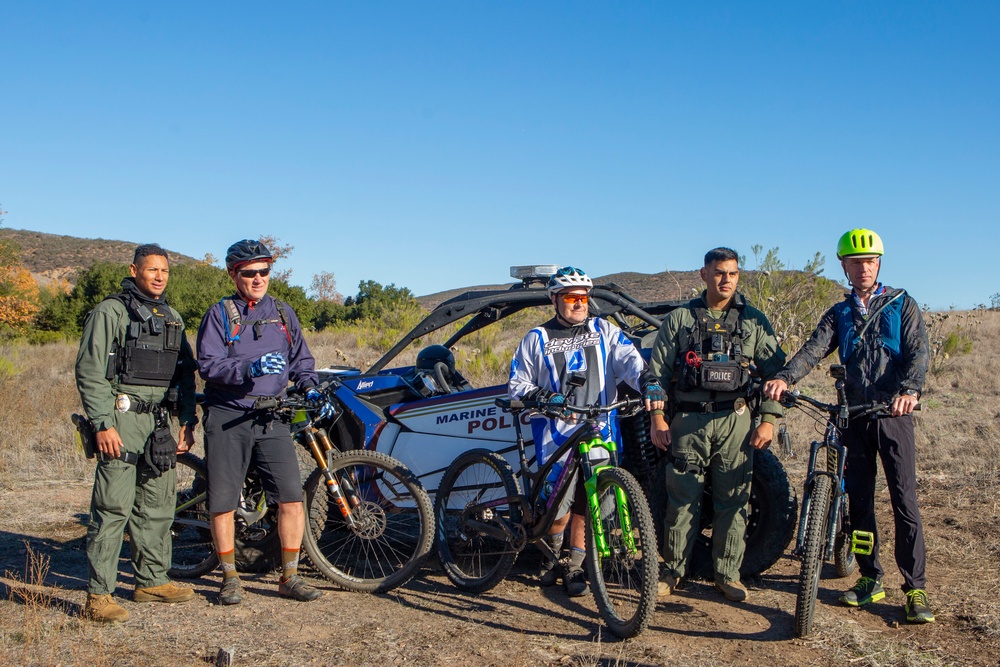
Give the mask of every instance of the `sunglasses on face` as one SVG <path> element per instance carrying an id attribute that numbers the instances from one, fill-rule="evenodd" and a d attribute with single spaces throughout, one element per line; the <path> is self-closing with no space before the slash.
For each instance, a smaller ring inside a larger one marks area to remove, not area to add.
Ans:
<path id="1" fill-rule="evenodd" d="M 587 304 L 589 301 L 589 295 L 583 294 L 564 294 L 559 296 L 565 304 L 571 304 Z"/>
<path id="2" fill-rule="evenodd" d="M 266 277 L 270 274 L 270 267 L 260 269 L 240 269 L 238 272 L 239 275 L 244 278 L 251 279 L 257 276 Z"/>

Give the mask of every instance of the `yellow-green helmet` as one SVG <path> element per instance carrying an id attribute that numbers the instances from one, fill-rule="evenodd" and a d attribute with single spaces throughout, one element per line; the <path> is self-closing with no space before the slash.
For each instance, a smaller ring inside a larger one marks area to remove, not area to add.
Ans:
<path id="1" fill-rule="evenodd" d="M 878 234 L 871 230 L 862 228 L 849 230 L 840 238 L 837 248 L 837 255 L 840 260 L 850 256 L 881 256 L 885 253 L 882 241 Z"/>

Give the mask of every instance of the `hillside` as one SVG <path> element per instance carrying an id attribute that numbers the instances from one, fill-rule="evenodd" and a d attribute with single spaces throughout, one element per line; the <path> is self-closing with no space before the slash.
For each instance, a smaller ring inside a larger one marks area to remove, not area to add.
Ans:
<path id="1" fill-rule="evenodd" d="M 129 241 L 85 238 L 23 230 L 0 228 L 0 239 L 14 241 L 21 250 L 22 262 L 39 284 L 44 285 L 56 280 L 65 280 L 73 284 L 79 271 L 100 260 L 125 264 L 130 262 L 137 243 Z M 621 272 L 595 277 L 596 284 L 617 284 L 640 301 L 656 301 L 687 298 L 700 292 L 704 287 L 697 270 L 689 271 L 667 271 L 656 273 Z M 418 297 L 420 305 L 430 310 L 442 302 L 468 291 L 505 289 L 513 283 L 459 287 Z M 177 264 L 196 262 L 201 260 L 168 250 L 171 262 Z M 748 280 L 755 272 L 746 272 L 743 281 Z"/>
<path id="2" fill-rule="evenodd" d="M 14 242 L 21 250 L 22 262 L 38 283 L 44 285 L 52 281 L 62 279 L 73 283 L 78 272 L 98 261 L 104 261 L 127 264 L 131 262 L 137 242 L 114 240 L 81 238 L 72 236 L 50 234 L 26 230 L 0 228 L 0 239 Z M 183 264 L 200 260 L 168 250 L 170 262 Z"/>

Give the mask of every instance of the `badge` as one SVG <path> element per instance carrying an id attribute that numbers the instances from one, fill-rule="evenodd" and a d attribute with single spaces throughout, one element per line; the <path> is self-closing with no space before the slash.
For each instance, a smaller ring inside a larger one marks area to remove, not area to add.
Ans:
<path id="1" fill-rule="evenodd" d="M 738 416 L 742 416 L 746 410 L 747 406 L 747 401 L 741 397 L 734 400 L 734 408 L 735 412 Z"/>
<path id="2" fill-rule="evenodd" d="M 115 406 L 117 411 L 123 413 L 128 411 L 131 405 L 131 402 L 129 396 L 123 394 L 116 397 L 116 402 Z"/>

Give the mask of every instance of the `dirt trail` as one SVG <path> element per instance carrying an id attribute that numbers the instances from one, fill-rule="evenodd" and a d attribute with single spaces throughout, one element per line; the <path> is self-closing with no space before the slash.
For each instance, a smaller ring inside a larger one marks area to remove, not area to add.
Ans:
<path id="1" fill-rule="evenodd" d="M 44 591 L 52 600 L 26 605 L 16 593 L 0 601 L 0 654 L 11 664 L 205 665 L 222 648 L 234 648 L 235 665 L 460 665 L 464 667 L 499 665 L 796 665 L 997 664 L 1000 642 L 971 633 L 960 617 L 961 601 L 948 596 L 947 575 L 931 564 L 932 600 L 938 610 L 938 624 L 918 628 L 902 623 L 902 594 L 890 576 L 888 599 L 868 610 L 850 610 L 835 604 L 845 580 L 822 579 L 814 640 L 791 640 L 798 562 L 786 557 L 752 585 L 749 604 L 732 605 L 706 583 L 696 582 L 661 603 L 648 630 L 635 639 L 619 643 L 605 634 L 591 597 L 569 599 L 559 587 L 538 589 L 525 569 L 517 567 L 511 577 L 491 592 L 477 597 L 460 593 L 439 573 L 429 569 L 403 589 L 381 597 L 343 592 L 316 576 L 315 581 L 329 592 L 315 604 L 292 603 L 277 596 L 277 575 L 247 576 L 245 603 L 233 608 L 213 604 L 219 580 L 215 575 L 191 582 L 199 599 L 180 606 L 131 603 L 132 582 L 125 559 L 118 594 L 133 619 L 124 626 L 98 627 L 76 618 L 85 596 L 84 520 L 89 498 L 87 483 L 51 487 L 44 485 L 0 493 L 0 569 L 9 588 L 24 578 L 25 538 L 35 553 L 52 557 Z"/>

